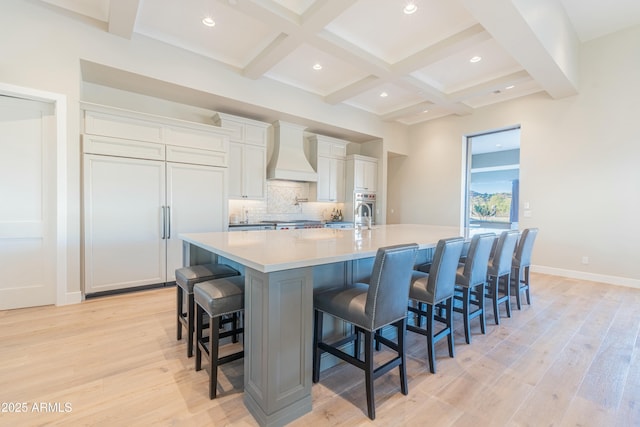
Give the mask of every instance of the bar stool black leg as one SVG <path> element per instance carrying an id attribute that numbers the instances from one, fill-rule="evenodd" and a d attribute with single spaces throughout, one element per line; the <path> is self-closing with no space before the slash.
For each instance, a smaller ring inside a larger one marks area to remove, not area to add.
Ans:
<path id="1" fill-rule="evenodd" d="M 238 334 L 237 332 L 239 327 L 238 323 L 239 317 L 237 312 L 232 313 L 232 326 L 234 333 L 232 337 L 232 342 L 237 344 L 238 340 Z"/>
<path id="2" fill-rule="evenodd" d="M 176 299 L 177 303 L 177 312 L 176 310 L 177 316 L 177 340 L 181 340 L 182 336 L 182 325 L 181 318 L 183 315 L 183 292 L 180 286 L 176 285 L 177 295 Z"/>
<path id="3" fill-rule="evenodd" d="M 218 316 L 209 319 L 210 328 L 209 339 L 209 395 L 210 399 L 214 399 L 216 397 L 217 389 L 217 371 L 219 348 L 219 337 L 220 317 Z"/>
<path id="4" fill-rule="evenodd" d="M 406 336 L 406 318 L 403 318 L 396 323 L 397 331 L 397 337 L 398 355 L 401 359 L 401 362 L 399 366 L 401 386 L 401 391 L 403 395 L 408 395 L 408 388 L 406 370 L 405 340 Z"/>
<path id="5" fill-rule="evenodd" d="M 365 384 L 367 400 L 368 415 L 371 420 L 375 420 L 375 400 L 373 382 L 374 369 L 373 365 L 374 343 L 374 332 L 370 331 L 363 331 L 364 335 L 365 348 L 364 350 L 365 354 L 364 358 Z"/>
<path id="6" fill-rule="evenodd" d="M 194 320 L 195 314 L 195 308 L 194 297 L 192 293 L 187 296 L 188 304 L 188 318 L 187 322 L 188 324 L 188 328 L 187 347 L 188 345 L 187 353 L 188 357 L 193 357 L 194 341 L 194 336 L 195 318 Z"/>
<path id="7" fill-rule="evenodd" d="M 202 350 L 201 352 L 200 344 L 202 341 L 202 337 L 203 323 L 202 319 L 204 310 L 197 304 L 196 311 L 196 338 L 195 367 L 196 372 L 201 370 Z"/>
<path id="8" fill-rule="evenodd" d="M 312 382 L 316 384 L 319 380 L 320 366 L 320 362 L 322 351 L 317 344 L 321 341 L 323 332 L 323 313 L 317 310 L 314 310 L 314 320 L 313 351 L 313 361 Z"/>

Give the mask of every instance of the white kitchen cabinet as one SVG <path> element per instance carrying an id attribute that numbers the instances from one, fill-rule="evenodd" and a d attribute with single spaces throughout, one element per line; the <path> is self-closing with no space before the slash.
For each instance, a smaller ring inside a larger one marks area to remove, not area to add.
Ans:
<path id="1" fill-rule="evenodd" d="M 84 282 L 85 294 L 93 294 L 175 281 L 175 269 L 183 266 L 182 240 L 177 236 L 182 233 L 226 230 L 228 225 L 227 182 L 227 158 L 228 136 L 217 127 L 195 124 L 192 128 L 185 124 L 159 123 L 156 128 L 161 129 L 159 142 L 122 138 L 123 134 L 139 125 L 139 121 L 119 115 L 112 122 L 110 115 L 100 111 L 100 128 L 96 127 L 93 112 L 85 111 L 85 129 L 95 133 L 83 135 L 83 228 Z M 141 131 L 131 133 L 132 138 L 152 135 Z M 143 129 L 153 129 L 156 123 L 143 121 Z M 119 136 L 103 135 L 112 131 Z M 212 131 L 210 136 L 206 131 L 209 127 Z"/>
<path id="2" fill-rule="evenodd" d="M 358 192 L 356 191 L 376 192 L 377 188 L 377 159 L 370 157 L 358 155 L 351 155 L 347 157 L 347 172 L 349 191 Z"/>
<path id="3" fill-rule="evenodd" d="M 175 281 L 175 269 L 183 267 L 183 259 L 182 240 L 177 236 L 182 233 L 190 233 L 216 231 L 226 231 L 228 226 L 228 210 L 226 200 L 227 168 L 167 162 L 167 181 L 166 204 L 168 211 L 166 243 L 167 243 L 167 282 Z"/>
<path id="4" fill-rule="evenodd" d="M 155 143 L 215 151 L 226 154 L 228 150 L 229 132 L 215 126 L 162 117 L 89 103 L 82 103 L 83 111 L 83 134 L 88 135 L 108 137 L 139 142 Z"/>
<path id="5" fill-rule="evenodd" d="M 308 138 L 310 145 L 311 164 L 318 174 L 318 182 L 310 184 L 310 198 L 319 202 L 343 202 L 345 198 L 345 169 L 346 147 L 349 141 L 345 141 L 320 135 L 313 135 Z"/>
<path id="6" fill-rule="evenodd" d="M 159 161 L 84 154 L 84 280 L 85 294 L 166 282 L 166 241 L 163 237 L 165 232 L 166 198 L 165 161 Z"/>
<path id="7" fill-rule="evenodd" d="M 265 198 L 266 168 L 266 147 L 257 146 L 235 142 L 231 141 L 229 145 L 229 197 L 235 199 L 247 199 L 260 200 Z"/>
<path id="8" fill-rule="evenodd" d="M 217 113 L 214 117 L 214 123 L 230 131 L 229 158 L 229 198 L 236 199 L 264 200 L 266 192 L 267 130 L 270 124 L 221 113 Z"/>
<path id="9" fill-rule="evenodd" d="M 84 226 L 85 294 L 174 281 L 174 270 L 182 266 L 182 241 L 177 236 L 182 233 L 226 230 L 227 207 L 225 201 L 226 169 L 218 167 L 88 154 L 84 155 Z"/>

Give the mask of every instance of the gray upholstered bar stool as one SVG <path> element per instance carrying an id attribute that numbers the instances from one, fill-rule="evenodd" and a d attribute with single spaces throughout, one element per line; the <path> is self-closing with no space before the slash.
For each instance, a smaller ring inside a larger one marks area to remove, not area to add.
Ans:
<path id="1" fill-rule="evenodd" d="M 454 357 L 453 323 L 452 325 L 453 314 L 452 310 L 457 267 L 464 245 L 464 239 L 460 237 L 438 240 L 433 260 L 428 273 L 413 272 L 413 280 L 409 293 L 409 299 L 416 302 L 416 307 L 409 306 L 408 310 L 417 315 L 416 325 L 407 325 L 407 330 L 426 336 L 429 367 L 431 372 L 435 374 L 435 343 L 444 337 L 448 337 L 449 357 Z M 444 325 L 438 332 L 434 332 L 434 326 L 435 320 Z M 426 317 L 426 328 L 421 327 L 422 317 Z M 435 308 L 443 308 L 439 314 L 435 314 Z M 426 309 L 422 308 L 426 305 Z"/>
<path id="2" fill-rule="evenodd" d="M 238 315 L 244 310 L 244 276 L 233 276 L 194 284 L 193 292 L 196 306 L 196 347 L 195 368 L 197 372 L 202 368 L 202 351 L 208 356 L 209 384 L 209 397 L 212 399 L 216 397 L 217 385 L 217 370 L 219 365 L 239 359 L 245 355 L 243 350 L 233 353 L 223 357 L 219 357 L 219 347 L 220 339 L 231 336 L 235 337 L 239 334 L 244 332 L 244 327 L 240 326 L 237 320 Z M 232 315 L 234 320 L 230 330 L 220 332 L 221 316 Z M 209 316 L 209 333 L 207 337 L 204 336 L 204 311 Z"/>
<path id="3" fill-rule="evenodd" d="M 313 383 L 319 382 L 321 353 L 327 352 L 365 371 L 365 381 L 368 415 L 371 420 L 375 419 L 375 405 L 373 383 L 375 379 L 396 367 L 399 367 L 401 390 L 404 395 L 408 394 L 404 345 L 406 330 L 406 302 L 408 298 L 411 275 L 417 252 L 418 244 L 392 246 L 378 249 L 369 283 L 356 283 L 319 292 L 314 295 L 314 310 L 315 316 L 313 349 Z M 323 313 L 325 313 L 349 323 L 353 326 L 355 333 L 330 344 L 323 341 Z M 392 359 L 374 369 L 374 340 L 383 344 L 396 353 Z M 396 326 L 397 336 L 397 343 L 375 332 L 387 325 Z M 353 341 L 353 355 L 348 354 L 342 350 L 342 346 Z M 364 359 L 362 359 L 359 350 L 360 334 L 364 334 Z"/>
<path id="4" fill-rule="evenodd" d="M 463 264 L 458 266 L 456 277 L 456 293 L 454 299 L 461 301 L 463 307 L 458 307 L 454 304 L 453 310 L 462 314 L 464 323 L 465 340 L 468 345 L 471 341 L 470 321 L 479 316 L 482 335 L 485 334 L 486 324 L 484 310 L 484 299 L 485 287 L 487 279 L 487 269 L 492 247 L 497 235 L 492 233 L 475 234 L 471 241 L 468 252 Z"/>
<path id="5" fill-rule="evenodd" d="M 195 284 L 204 281 L 227 277 L 241 275 L 238 271 L 228 265 L 222 264 L 204 264 L 179 268 L 175 270 L 177 297 L 177 340 L 182 339 L 182 326 L 187 330 L 187 356 L 191 358 L 193 354 L 194 318 L 195 312 L 193 290 Z M 186 313 L 184 305 L 184 296 L 187 295 Z"/>
<path id="6" fill-rule="evenodd" d="M 517 307 L 520 311 L 522 305 L 521 300 L 521 292 L 525 290 L 527 304 L 531 305 L 530 294 L 529 271 L 530 270 L 532 250 L 538 232 L 538 228 L 530 228 L 523 231 L 516 249 L 512 262 L 512 275 L 511 280 L 514 291 L 516 297 Z"/>
<path id="7" fill-rule="evenodd" d="M 511 318 L 510 291 L 510 280 L 512 265 L 512 259 L 518 239 L 519 233 L 517 230 L 508 230 L 502 232 L 496 243 L 495 251 L 489 261 L 487 273 L 488 277 L 488 284 L 485 296 L 491 299 L 493 303 L 494 318 L 496 324 L 500 324 L 500 318 L 499 305 L 505 302 L 507 316 Z"/>

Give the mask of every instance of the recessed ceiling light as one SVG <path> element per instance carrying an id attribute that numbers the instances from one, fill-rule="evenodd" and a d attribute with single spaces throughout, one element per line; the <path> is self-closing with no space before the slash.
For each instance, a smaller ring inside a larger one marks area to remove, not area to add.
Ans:
<path id="1" fill-rule="evenodd" d="M 511 85 L 509 86 L 508 86 L 504 89 L 508 90 L 512 89 L 516 86 L 515 85 Z"/>
<path id="2" fill-rule="evenodd" d="M 317 63 L 313 65 L 313 69 L 317 71 L 322 69 L 323 68 L 321 64 Z"/>
<path id="3" fill-rule="evenodd" d="M 206 26 L 211 27 L 215 26 L 215 22 L 212 17 L 208 16 L 202 19 L 202 23 Z"/>
<path id="4" fill-rule="evenodd" d="M 471 60 L 468 60 L 472 63 L 476 63 L 482 60 L 482 57 L 478 56 L 475 56 L 469 59 Z"/>
<path id="5" fill-rule="evenodd" d="M 426 109 L 421 112 L 423 113 L 428 113 L 429 111 L 430 110 Z"/>
<path id="6" fill-rule="evenodd" d="M 415 13 L 417 10 L 417 6 L 413 1 L 409 1 L 405 6 L 403 10 L 404 13 L 408 15 Z"/>
<path id="7" fill-rule="evenodd" d="M 381 92 L 380 95 L 380 97 L 384 98 L 388 96 L 388 93 L 386 92 Z"/>

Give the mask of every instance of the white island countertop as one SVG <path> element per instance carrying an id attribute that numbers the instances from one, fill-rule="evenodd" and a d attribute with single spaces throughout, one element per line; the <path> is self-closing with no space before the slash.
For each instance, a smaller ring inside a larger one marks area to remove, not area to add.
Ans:
<path id="1" fill-rule="evenodd" d="M 196 233 L 186 233 L 179 236 L 185 241 L 264 273 L 366 258 L 374 257 L 378 248 L 400 244 L 417 243 L 421 249 L 434 247 L 439 239 L 460 236 L 461 232 L 460 227 L 409 224 L 375 225 L 371 230 L 315 228 L 310 229 Z"/>

